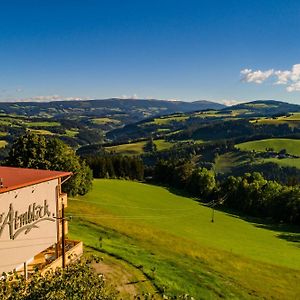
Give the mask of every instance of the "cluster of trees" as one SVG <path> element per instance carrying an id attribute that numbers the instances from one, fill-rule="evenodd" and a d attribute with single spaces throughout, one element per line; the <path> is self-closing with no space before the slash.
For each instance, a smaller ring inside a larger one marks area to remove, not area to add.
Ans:
<path id="1" fill-rule="evenodd" d="M 188 126 L 183 130 L 182 130 L 171 137 L 177 140 L 194 139 L 202 139 L 206 140 L 215 139 L 228 139 L 241 137 L 245 137 L 249 138 L 254 136 L 264 138 L 278 136 L 286 136 L 298 133 L 300 133 L 300 130 L 297 128 L 292 128 L 287 124 L 279 124 L 276 126 L 269 124 L 254 124 L 246 119 L 242 119 L 238 120 L 224 121 L 225 120 L 212 121 L 208 123 L 204 123 L 195 124 Z"/>
<path id="2" fill-rule="evenodd" d="M 300 225 L 300 185 L 289 186 L 283 185 L 275 181 L 265 179 L 262 174 L 257 172 L 247 173 L 241 176 L 230 176 L 222 181 L 218 181 L 213 172 L 204 168 L 199 168 L 191 161 L 184 160 L 180 161 L 167 161 L 161 160 L 156 165 L 153 172 L 153 179 L 157 182 L 177 188 L 183 189 L 190 194 L 199 198 L 205 202 L 225 198 L 224 205 L 232 209 L 257 217 L 269 218 L 277 222 L 283 222 Z"/>
<path id="3" fill-rule="evenodd" d="M 236 209 L 241 212 L 254 216 L 268 218 L 278 222 L 285 222 L 300 225 L 300 186 L 285 186 L 280 184 L 275 181 L 267 180 L 258 172 L 253 173 L 247 173 L 242 176 L 238 177 L 231 176 L 219 185 L 219 193 L 227 196 L 227 199 L 224 203 L 227 207 Z"/>
<path id="4" fill-rule="evenodd" d="M 9 276 L 5 275 L 1 278 L 0 285 L 0 299 L 7 300 L 22 300 L 55 299 L 67 300 L 71 299 L 76 300 L 86 300 L 95 299 L 110 300 L 117 299 L 117 292 L 113 290 L 105 284 L 104 278 L 95 272 L 91 265 L 91 260 L 83 260 L 70 265 L 69 265 L 63 270 L 58 268 L 54 271 L 50 271 L 44 275 L 41 275 L 41 273 L 37 272 L 27 281 L 21 276 L 15 275 L 16 280 L 11 281 Z"/>
<path id="5" fill-rule="evenodd" d="M 74 150 L 60 140 L 55 138 L 49 138 L 47 139 L 43 136 L 27 132 L 26 134 L 16 139 L 12 146 L 7 159 L 4 163 L 5 165 L 10 166 L 28 168 L 62 171 L 68 171 L 73 173 L 73 175 L 63 186 L 63 190 L 69 194 L 74 195 L 78 194 L 82 195 L 86 193 L 91 189 L 92 183 L 92 172 L 84 160 L 77 156 Z"/>
<path id="6" fill-rule="evenodd" d="M 257 164 L 244 164 L 234 167 L 231 171 L 231 175 L 236 176 L 241 176 L 246 173 L 251 173 L 258 172 L 262 174 L 265 179 L 279 182 L 283 185 L 294 186 L 300 184 L 300 170 L 295 167 L 289 167 L 281 166 L 276 163 L 270 162 L 265 163 Z M 220 178 L 224 177 L 226 175 L 222 175 Z"/>
<path id="7" fill-rule="evenodd" d="M 92 169 L 94 178 L 127 178 L 133 180 L 144 180 L 144 165 L 142 161 L 139 157 L 131 156 L 114 155 L 106 154 L 97 154 L 99 155 L 87 156 L 86 161 L 90 168 Z"/>
<path id="8" fill-rule="evenodd" d="M 180 188 L 185 190 L 192 195 L 207 200 L 214 196 L 216 189 L 216 180 L 214 174 L 210 171 L 205 168 L 201 168 L 197 167 L 193 161 L 183 160 L 160 160 L 155 166 L 153 173 L 153 180 L 159 183 L 166 184 L 172 186 L 176 188 Z"/>

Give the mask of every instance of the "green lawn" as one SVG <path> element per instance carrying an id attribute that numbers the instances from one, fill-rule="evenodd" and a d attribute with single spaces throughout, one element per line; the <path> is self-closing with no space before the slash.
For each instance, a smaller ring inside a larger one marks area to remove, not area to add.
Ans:
<path id="1" fill-rule="evenodd" d="M 239 144 L 236 145 L 237 148 L 243 151 L 254 151 L 261 152 L 266 151 L 267 148 L 271 148 L 275 151 L 278 152 L 283 149 L 286 149 L 289 154 L 294 155 L 300 156 L 300 140 L 290 139 L 275 138 L 273 139 L 268 139 L 253 141 L 243 143 Z"/>
<path id="2" fill-rule="evenodd" d="M 72 238 L 82 239 L 87 245 L 120 258 L 132 265 L 141 268 L 159 289 L 170 295 L 189 293 L 197 299 L 250 299 L 255 297 L 281 299 L 293 299 L 300 294 L 300 251 L 297 243 L 288 242 L 283 238 L 289 233 L 273 230 L 264 229 L 262 224 L 252 224 L 237 217 L 221 212 L 216 212 L 216 221 L 211 224 L 211 210 L 190 199 L 170 193 L 167 189 L 160 187 L 133 182 L 117 180 L 95 180 L 93 190 L 87 195 L 69 201 L 68 213 L 74 216 L 69 225 Z"/>

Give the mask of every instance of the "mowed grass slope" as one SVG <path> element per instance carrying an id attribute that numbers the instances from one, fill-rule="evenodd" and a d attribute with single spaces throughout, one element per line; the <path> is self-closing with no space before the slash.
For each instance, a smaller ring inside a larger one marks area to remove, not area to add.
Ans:
<path id="1" fill-rule="evenodd" d="M 282 299 L 295 299 L 300 293 L 300 251 L 296 244 L 279 238 L 282 232 L 263 229 L 261 225 L 249 223 L 241 219 L 222 212 L 216 212 L 215 222 L 211 223 L 211 210 L 188 198 L 173 194 L 164 188 L 135 182 L 116 180 L 95 180 L 93 190 L 88 195 L 69 200 L 68 213 L 75 217 L 69 224 L 71 236 L 83 240 L 86 245 L 115 256 L 142 270 L 159 290 L 169 295 L 190 294 L 197 299 L 216 299 L 220 298 L 235 299 L 267 298 Z"/>
<path id="2" fill-rule="evenodd" d="M 294 155 L 300 156 L 300 140 L 292 139 L 275 138 L 273 139 L 268 139 L 252 141 L 247 142 L 239 144 L 236 145 L 237 148 L 243 151 L 253 151 L 262 152 L 266 151 L 267 148 L 271 148 L 275 151 L 278 152 L 283 149 L 286 149 L 287 153 Z"/>

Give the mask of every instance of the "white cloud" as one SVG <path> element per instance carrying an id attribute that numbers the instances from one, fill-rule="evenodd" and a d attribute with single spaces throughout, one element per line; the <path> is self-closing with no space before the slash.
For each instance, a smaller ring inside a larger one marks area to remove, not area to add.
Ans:
<path id="1" fill-rule="evenodd" d="M 53 101 L 57 101 L 61 100 L 62 101 L 81 100 L 87 100 L 91 98 L 73 97 L 65 97 L 58 95 L 43 95 L 41 96 L 34 96 L 32 97 L 15 99 L 15 101 L 24 102 L 42 102 Z"/>
<path id="2" fill-rule="evenodd" d="M 247 101 L 241 101 L 230 99 L 223 99 L 225 100 L 221 100 L 220 102 L 225 105 L 227 106 L 231 106 L 236 105 Z"/>
<path id="3" fill-rule="evenodd" d="M 271 69 L 266 71 L 256 70 L 258 71 L 252 71 L 252 69 L 245 69 L 241 71 L 241 73 L 243 76 L 242 80 L 246 82 L 253 82 L 259 84 L 263 83 L 264 81 L 273 75 L 274 71 L 275 70 Z"/>
<path id="4" fill-rule="evenodd" d="M 267 79 L 272 78 L 275 85 L 286 85 L 286 90 L 289 92 L 300 91 L 300 64 L 296 64 L 292 66 L 291 70 L 275 70 L 271 69 L 266 71 L 257 70 L 253 71 L 252 69 L 245 69 L 241 70 L 242 81 L 249 83 L 253 82 L 251 83 L 261 84 L 267 80 Z"/>

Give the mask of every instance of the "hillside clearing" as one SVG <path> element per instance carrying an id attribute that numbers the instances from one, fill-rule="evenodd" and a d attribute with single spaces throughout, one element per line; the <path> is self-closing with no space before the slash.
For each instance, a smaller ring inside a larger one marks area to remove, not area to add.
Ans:
<path id="1" fill-rule="evenodd" d="M 300 156 L 300 140 L 292 139 L 288 139 L 279 138 L 275 139 L 266 139 L 247 142 L 239 144 L 236 145 L 237 148 L 243 151 L 252 151 L 263 152 L 267 150 L 265 149 L 272 149 L 277 152 L 282 151 L 280 150 L 286 149 L 287 153 L 293 155 Z"/>
<path id="2" fill-rule="evenodd" d="M 85 196 L 70 200 L 68 210 L 74 221 L 70 222 L 70 232 L 72 237 L 82 239 L 86 245 L 119 258 L 136 267 L 142 266 L 143 271 L 160 290 L 170 295 L 189 293 L 197 299 L 235 298 L 242 299 L 255 298 L 294 299 L 300 292 L 299 282 L 300 278 L 300 254 L 296 243 L 286 241 L 284 237 L 288 235 L 297 235 L 299 228 L 277 228 L 261 224 L 250 223 L 231 215 L 221 212 L 216 212 L 216 222 L 211 224 L 211 210 L 188 198 L 171 194 L 166 188 L 119 180 L 95 180 L 93 191 Z"/>

